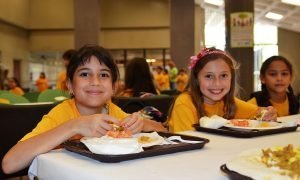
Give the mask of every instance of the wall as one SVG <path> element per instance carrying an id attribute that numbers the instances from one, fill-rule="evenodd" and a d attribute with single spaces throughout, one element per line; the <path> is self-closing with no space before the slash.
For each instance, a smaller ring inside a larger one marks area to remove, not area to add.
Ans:
<path id="1" fill-rule="evenodd" d="M 0 8 L 1 6 L 0 15 L 0 50 L 1 52 L 0 61 L 2 65 L 5 69 L 9 69 L 9 77 L 13 76 L 13 60 L 16 59 L 21 60 L 21 77 L 22 77 L 20 81 L 23 82 L 28 78 L 28 68 L 26 68 L 28 61 L 28 56 L 29 52 L 28 45 L 29 34 L 26 28 L 28 27 L 28 0 L 11 0 L 9 1 L 0 1 Z"/>
<path id="2" fill-rule="evenodd" d="M 300 45 L 300 33 L 298 33 L 286 30 L 279 28 L 278 31 L 278 41 L 279 55 L 281 55 L 287 58 L 292 64 L 294 69 L 293 69 L 295 73 L 295 80 L 293 84 L 293 86 L 295 93 L 300 93 L 300 65 L 299 61 L 300 57 L 300 53 L 299 49 Z"/>

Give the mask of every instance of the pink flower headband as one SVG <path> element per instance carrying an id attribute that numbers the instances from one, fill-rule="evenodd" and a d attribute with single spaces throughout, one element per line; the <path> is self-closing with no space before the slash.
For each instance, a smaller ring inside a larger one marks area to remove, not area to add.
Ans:
<path id="1" fill-rule="evenodd" d="M 216 50 L 215 49 L 213 50 L 209 48 L 204 48 L 204 50 L 203 48 L 197 56 L 191 56 L 190 58 L 189 69 L 193 69 L 197 62 L 205 56 L 211 54 L 222 54 L 231 59 L 232 59 L 231 57 L 227 55 L 224 51 Z"/>

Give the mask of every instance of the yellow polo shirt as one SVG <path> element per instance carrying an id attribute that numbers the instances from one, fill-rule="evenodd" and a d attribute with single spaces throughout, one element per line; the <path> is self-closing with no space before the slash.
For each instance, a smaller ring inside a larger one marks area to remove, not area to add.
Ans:
<path id="1" fill-rule="evenodd" d="M 21 141 L 23 141 L 32 137 L 38 135 L 56 127 L 63 123 L 64 123 L 72 119 L 77 118 L 81 115 L 80 114 L 75 104 L 75 100 L 73 99 L 69 99 L 56 106 L 46 115 L 44 115 L 42 119 L 34 129 L 29 133 L 22 138 Z M 111 102 L 109 102 L 109 115 L 121 120 L 130 115 L 124 112 L 116 105 Z"/>
<path id="2" fill-rule="evenodd" d="M 198 117 L 196 109 L 192 102 L 192 100 L 189 94 L 185 93 L 179 95 L 175 102 L 173 109 L 169 118 L 169 130 L 172 132 L 184 131 L 189 130 L 193 130 L 195 129 L 191 126 L 194 124 L 198 123 L 200 117 Z M 237 98 L 235 98 L 235 102 L 237 107 L 236 113 L 234 116 L 235 119 L 249 119 L 255 116 L 257 111 L 258 107 L 254 105 L 241 100 Z M 223 116 L 224 114 L 223 108 L 224 106 L 223 100 L 213 105 L 204 104 L 204 108 L 207 113 L 209 117 L 213 115 Z"/>
<path id="3" fill-rule="evenodd" d="M 290 115 L 289 114 L 289 102 L 287 97 L 286 100 L 282 103 L 277 103 L 271 100 L 269 100 L 272 105 L 277 111 L 277 117 L 286 116 Z M 256 98 L 253 98 L 248 101 L 248 102 L 252 104 L 257 105 L 257 103 Z"/>

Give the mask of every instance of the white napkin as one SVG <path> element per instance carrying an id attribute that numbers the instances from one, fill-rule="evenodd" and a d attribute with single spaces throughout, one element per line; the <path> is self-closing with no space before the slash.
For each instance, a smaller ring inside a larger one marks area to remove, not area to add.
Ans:
<path id="1" fill-rule="evenodd" d="M 137 153 L 143 151 L 142 147 L 141 146 L 138 142 L 137 138 L 114 138 L 107 136 L 103 136 L 99 138 L 95 137 L 83 137 L 80 141 L 85 144 L 90 151 L 96 154 L 97 154 L 118 155 L 123 154 Z"/>
<path id="2" fill-rule="evenodd" d="M 205 116 L 200 118 L 199 123 L 201 127 L 216 129 L 217 129 L 223 126 L 227 123 L 228 120 L 225 119 L 219 116 L 215 115 L 214 115 L 210 117 Z"/>

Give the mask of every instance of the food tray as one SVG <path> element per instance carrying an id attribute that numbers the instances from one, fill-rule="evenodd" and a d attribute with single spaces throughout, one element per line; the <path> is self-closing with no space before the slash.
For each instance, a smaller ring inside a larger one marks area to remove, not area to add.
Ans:
<path id="1" fill-rule="evenodd" d="M 163 137 L 167 137 L 176 135 L 181 136 L 182 139 L 187 140 L 198 141 L 202 141 L 199 143 L 193 144 L 181 142 L 178 142 L 178 144 L 168 144 L 151 146 L 151 147 L 144 148 L 143 147 L 144 151 L 137 153 L 121 155 L 109 155 L 95 154 L 88 150 L 86 146 L 78 140 L 73 140 L 67 141 L 63 144 L 64 148 L 72 152 L 78 153 L 84 156 L 86 156 L 99 161 L 107 163 L 115 163 L 123 161 L 143 158 L 148 157 L 156 156 L 165 154 L 169 154 L 179 152 L 199 149 L 203 148 L 205 144 L 209 142 L 209 140 L 204 138 L 184 135 L 179 134 L 167 133 L 159 132 L 158 134 Z"/>
<path id="2" fill-rule="evenodd" d="M 232 128 L 223 127 L 216 129 L 202 127 L 201 128 L 199 124 L 194 124 L 193 127 L 198 131 L 206 132 L 211 133 L 223 135 L 232 136 L 242 138 L 248 138 L 260 136 L 269 135 L 280 133 L 290 132 L 295 131 L 297 130 L 298 126 L 286 127 L 279 128 L 277 129 L 261 130 L 257 130 L 243 131 L 231 129 Z"/>
<path id="3" fill-rule="evenodd" d="M 235 180 L 253 180 L 253 179 L 247 176 L 245 176 L 241 174 L 240 174 L 237 172 L 229 170 L 225 164 L 224 164 L 220 167 L 221 171 L 222 171 L 226 174 L 227 174 L 230 179 Z"/>

